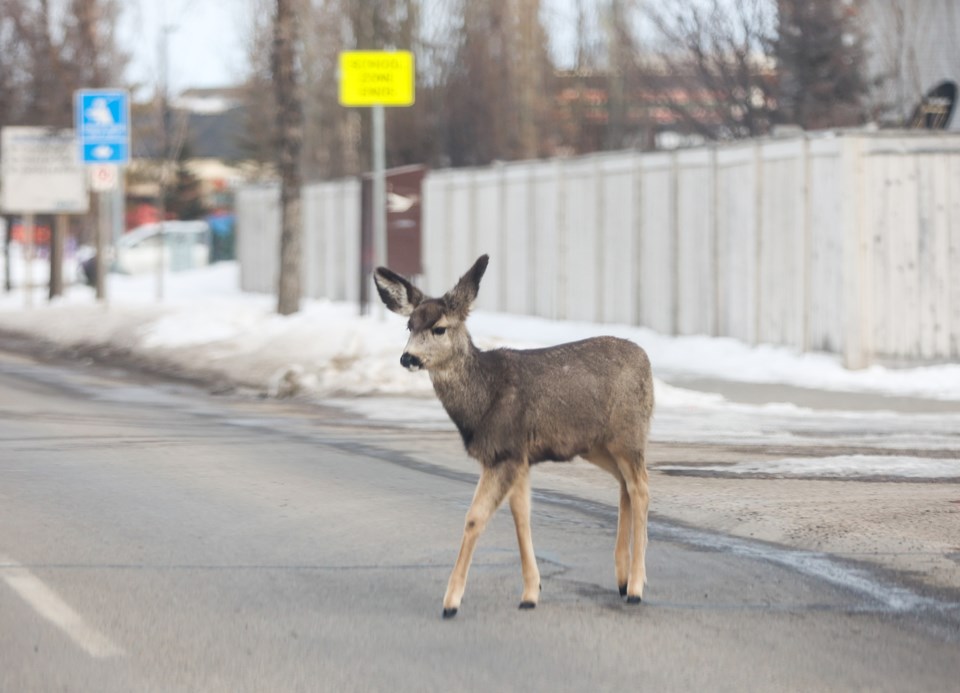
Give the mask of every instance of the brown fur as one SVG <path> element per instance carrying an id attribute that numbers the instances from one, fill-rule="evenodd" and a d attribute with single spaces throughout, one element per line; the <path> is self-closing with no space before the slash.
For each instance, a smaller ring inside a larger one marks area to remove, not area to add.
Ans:
<path id="1" fill-rule="evenodd" d="M 489 260 L 484 254 L 451 291 L 438 299 L 429 298 L 400 276 L 381 266 L 373 275 L 380 295 L 389 310 L 409 316 L 410 337 L 402 361 L 409 369 L 427 368 L 437 395 L 461 435 L 468 454 L 481 462 L 482 472 L 465 525 L 463 543 L 444 598 L 444 616 L 454 615 L 459 607 L 476 541 L 493 512 L 509 496 L 520 546 L 524 587 L 521 608 L 533 608 L 539 597 L 539 576 L 530 536 L 529 466 L 545 460 L 565 461 L 579 455 L 613 475 L 620 483 L 620 510 L 615 555 L 616 577 L 621 591 L 631 603 L 640 601 L 645 580 L 645 554 L 649 497 L 645 450 L 654 403 L 650 363 L 643 349 L 629 341 L 612 337 L 599 337 L 541 349 L 479 351 L 464 324 Z"/>

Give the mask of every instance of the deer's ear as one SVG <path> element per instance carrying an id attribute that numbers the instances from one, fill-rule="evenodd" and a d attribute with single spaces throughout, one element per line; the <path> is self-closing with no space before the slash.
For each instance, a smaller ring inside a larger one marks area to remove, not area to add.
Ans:
<path id="1" fill-rule="evenodd" d="M 374 280 L 381 299 L 388 309 L 401 315 L 409 316 L 424 298 L 423 293 L 404 278 L 385 267 L 378 267 L 374 273 Z"/>
<path id="2" fill-rule="evenodd" d="M 458 315 L 461 320 L 466 318 L 478 293 L 480 282 L 486 270 L 490 257 L 484 253 L 460 279 L 455 287 L 444 296 L 444 301 L 452 312 Z"/>

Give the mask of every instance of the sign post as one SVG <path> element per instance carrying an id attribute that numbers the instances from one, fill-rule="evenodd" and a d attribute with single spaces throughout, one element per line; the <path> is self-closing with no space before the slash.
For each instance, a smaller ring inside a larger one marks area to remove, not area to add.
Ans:
<path id="1" fill-rule="evenodd" d="M 374 266 L 387 265 L 385 158 L 385 121 L 384 106 L 405 107 L 413 105 L 415 98 L 415 78 L 413 53 L 409 51 L 344 51 L 339 54 L 339 102 L 344 107 L 372 107 L 373 186 L 372 213 L 374 244 Z"/>
<path id="2" fill-rule="evenodd" d="M 108 168 L 129 164 L 130 135 L 129 95 L 125 89 L 87 89 L 76 91 L 74 95 L 74 116 L 81 160 L 84 164 L 94 167 L 91 173 L 91 181 L 98 198 L 98 220 L 96 238 L 96 295 L 98 300 L 105 300 L 105 275 L 107 269 L 105 259 L 105 238 L 110 235 L 111 216 L 105 212 L 109 209 L 109 196 L 117 185 L 108 184 L 120 177 Z"/>

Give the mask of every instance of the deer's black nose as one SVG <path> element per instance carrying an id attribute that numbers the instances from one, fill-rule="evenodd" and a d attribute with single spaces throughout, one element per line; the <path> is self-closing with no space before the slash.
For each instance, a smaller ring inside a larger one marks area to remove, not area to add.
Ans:
<path id="1" fill-rule="evenodd" d="M 400 361 L 402 366 L 405 368 L 418 368 L 422 366 L 421 360 L 417 357 L 413 355 L 408 352 L 404 352 L 401 357 Z"/>

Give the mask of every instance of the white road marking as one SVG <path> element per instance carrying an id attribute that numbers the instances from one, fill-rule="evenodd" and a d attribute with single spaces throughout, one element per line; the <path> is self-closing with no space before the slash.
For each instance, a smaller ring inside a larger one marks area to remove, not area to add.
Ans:
<path id="1" fill-rule="evenodd" d="M 0 576 L 16 593 L 43 617 L 62 630 L 75 644 L 92 657 L 100 659 L 121 656 L 125 654 L 123 650 L 104 635 L 87 625 L 79 614 L 75 611 L 49 587 L 20 564 L 0 555 Z"/>

